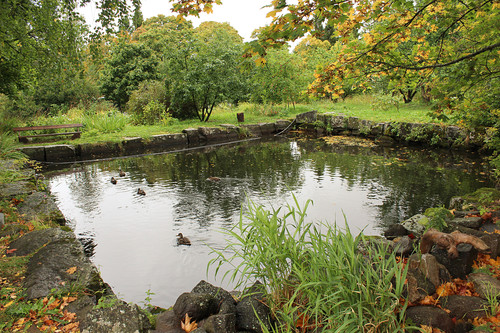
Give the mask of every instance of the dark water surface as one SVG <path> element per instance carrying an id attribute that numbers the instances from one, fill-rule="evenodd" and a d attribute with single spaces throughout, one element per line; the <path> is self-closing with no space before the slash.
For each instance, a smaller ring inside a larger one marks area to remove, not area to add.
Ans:
<path id="1" fill-rule="evenodd" d="M 224 245 L 224 237 L 219 231 L 237 222 L 246 197 L 269 208 L 292 202 L 293 192 L 302 204 L 308 199 L 313 199 L 313 205 L 308 210 L 308 217 L 313 221 L 324 221 L 344 225 L 344 213 L 352 231 L 357 233 L 362 229 L 368 234 L 380 234 L 384 225 L 398 222 L 431 207 L 447 206 L 452 196 L 471 192 L 481 187 L 492 186 L 486 175 L 485 163 L 473 156 L 450 151 L 429 151 L 410 147 L 384 148 L 345 147 L 326 144 L 323 140 L 280 140 L 276 141 L 253 141 L 166 154 L 127 158 L 55 167 L 53 171 L 47 173 L 51 189 L 61 210 L 99 269 L 103 278 L 123 300 L 139 303 L 145 300 L 147 291 L 153 292 L 151 304 L 169 307 L 182 292 L 189 291 L 202 279 L 230 289 L 232 286 L 215 279 L 212 272 L 206 275 L 207 264 L 211 257 L 210 247 L 221 249 Z M 180 232 L 189 237 L 194 244 L 190 247 L 176 245 L 176 235 Z M 138 187 L 146 190 L 146 197 L 136 194 Z M 206 181 L 209 176 L 221 177 L 219 182 Z M 125 178 L 117 176 L 120 169 L 126 172 Z M 118 181 L 115 186 L 109 181 L 114 176 Z"/>

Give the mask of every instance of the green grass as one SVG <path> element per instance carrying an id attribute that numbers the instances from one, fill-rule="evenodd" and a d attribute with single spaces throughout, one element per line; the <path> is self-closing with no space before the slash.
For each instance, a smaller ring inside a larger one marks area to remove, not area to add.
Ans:
<path id="1" fill-rule="evenodd" d="M 126 137 L 140 137 L 147 138 L 156 134 L 179 133 L 185 128 L 207 126 L 217 126 L 223 124 L 231 124 L 238 125 L 237 113 L 244 113 L 245 120 L 244 124 L 252 124 L 266 122 L 273 122 L 279 119 L 293 119 L 297 114 L 313 110 L 323 113 L 331 112 L 379 122 L 386 121 L 415 122 L 425 123 L 433 121 L 428 115 L 430 107 L 415 102 L 407 105 L 393 106 L 383 109 L 374 106 L 375 99 L 367 95 L 361 95 L 338 102 L 326 101 L 316 101 L 306 104 L 298 104 L 294 106 L 286 105 L 263 105 L 247 103 L 241 103 L 236 107 L 224 104 L 215 108 L 208 122 L 201 122 L 195 119 L 181 121 L 175 120 L 166 125 L 131 125 L 132 117 L 118 112 L 113 108 L 89 115 L 89 110 L 84 110 L 80 108 L 73 108 L 65 114 L 49 118 L 41 117 L 30 121 L 27 125 L 40 125 L 70 123 L 81 123 L 85 125 L 80 139 L 72 140 L 59 137 L 57 142 L 77 144 L 82 143 L 107 142 L 120 142 Z"/>
<path id="2" fill-rule="evenodd" d="M 231 230 L 225 232 L 229 237 L 226 248 L 222 251 L 213 250 L 218 256 L 208 264 L 216 267 L 216 275 L 225 264 L 231 268 L 223 276 L 236 281 L 238 286 L 246 286 L 253 281 L 262 281 L 267 297 L 266 301 L 279 322 L 276 332 L 294 332 L 299 318 L 307 318 L 307 325 L 318 328 L 323 332 L 403 332 L 402 322 L 406 304 L 400 304 L 407 270 L 397 262 L 395 255 L 382 246 L 371 246 L 362 234 L 356 236 L 352 235 L 346 223 L 343 232 L 335 225 L 305 222 L 306 212 L 309 201 L 302 208 L 294 197 L 294 206 L 283 207 L 286 211 L 277 210 L 269 211 L 250 202 L 245 213 Z M 364 255 L 357 249 L 361 242 L 367 246 Z"/>

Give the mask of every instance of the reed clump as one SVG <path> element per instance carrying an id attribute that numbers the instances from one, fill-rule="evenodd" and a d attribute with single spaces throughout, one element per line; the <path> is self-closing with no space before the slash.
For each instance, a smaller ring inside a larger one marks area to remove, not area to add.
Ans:
<path id="1" fill-rule="evenodd" d="M 308 329 L 319 329 L 323 332 L 404 332 L 403 322 L 406 303 L 401 301 L 407 270 L 387 248 L 366 246 L 362 252 L 358 250 L 359 243 L 370 244 L 363 234 L 353 235 L 346 223 L 343 231 L 335 225 L 306 222 L 306 211 L 311 202 L 307 201 L 302 208 L 294 196 L 294 204 L 279 209 L 267 210 L 262 206 L 249 202 L 245 212 L 241 214 L 239 222 L 230 230 L 224 232 L 229 236 L 225 249 L 213 251 L 218 255 L 208 265 L 216 267 L 216 275 L 225 264 L 231 267 L 223 276 L 237 282 L 237 286 L 244 286 L 259 280 L 265 288 L 266 302 L 270 307 L 278 323 L 276 332 L 304 332 Z"/>

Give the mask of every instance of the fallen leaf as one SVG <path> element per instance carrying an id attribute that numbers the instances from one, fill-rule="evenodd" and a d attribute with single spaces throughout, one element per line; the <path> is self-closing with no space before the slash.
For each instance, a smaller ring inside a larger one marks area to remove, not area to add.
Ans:
<path id="1" fill-rule="evenodd" d="M 198 323 L 197 325 L 196 321 L 191 322 L 191 318 L 189 317 L 187 313 L 186 314 L 184 320 L 185 321 L 181 321 L 181 329 L 182 329 L 187 333 L 191 332 L 198 328 Z"/>
<path id="2" fill-rule="evenodd" d="M 66 270 L 67 273 L 71 275 L 72 274 L 74 274 L 76 272 L 77 268 L 78 267 L 74 266 Z"/>
<path id="3" fill-rule="evenodd" d="M 16 249 L 9 249 L 11 250 L 6 250 L 6 254 L 10 254 L 18 250 Z"/>

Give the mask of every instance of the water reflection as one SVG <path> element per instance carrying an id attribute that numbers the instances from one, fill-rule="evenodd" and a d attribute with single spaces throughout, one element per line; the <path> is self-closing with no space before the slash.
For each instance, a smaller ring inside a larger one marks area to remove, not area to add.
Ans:
<path id="1" fill-rule="evenodd" d="M 230 226 L 239 220 L 240 208 L 247 198 L 269 207 L 279 207 L 291 201 L 291 192 L 295 194 L 301 203 L 312 198 L 314 205 L 308 210 L 308 219 L 343 224 L 345 214 L 353 233 L 363 229 L 369 234 L 378 234 L 383 225 L 394 223 L 420 212 L 427 207 L 447 205 L 451 196 L 472 191 L 480 187 L 490 185 L 480 160 L 450 151 L 433 152 L 405 147 L 393 148 L 371 148 L 335 146 L 320 140 L 297 141 L 280 140 L 264 142 L 250 142 L 161 155 L 137 157 L 77 165 L 50 173 L 50 187 L 61 209 L 101 272 L 103 277 L 124 300 L 138 303 L 145 299 L 147 289 L 154 293 L 152 304 L 170 307 L 181 292 L 189 291 L 201 278 L 231 288 L 205 274 L 210 255 L 210 247 L 220 249 L 224 244 L 224 237 L 218 230 Z M 180 232 L 189 237 L 193 244 L 190 248 L 176 246 L 175 235 Z M 221 177 L 219 183 L 205 180 L 211 176 Z M 137 187 L 146 190 L 146 196 L 137 195 Z M 126 172 L 125 178 L 117 176 L 120 169 Z M 111 176 L 117 179 L 117 185 L 110 184 Z"/>

